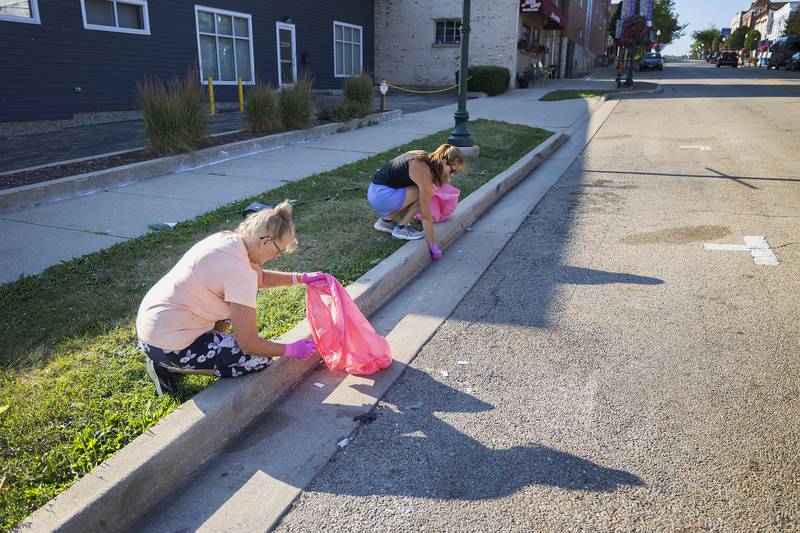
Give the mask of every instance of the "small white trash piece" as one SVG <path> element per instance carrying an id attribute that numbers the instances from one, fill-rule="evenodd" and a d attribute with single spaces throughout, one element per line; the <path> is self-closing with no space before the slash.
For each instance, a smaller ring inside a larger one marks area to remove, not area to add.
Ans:
<path id="1" fill-rule="evenodd" d="M 457 364 L 462 366 L 466 366 L 470 364 L 469 361 L 465 360 L 461 360 L 457 361 Z"/>
<path id="2" fill-rule="evenodd" d="M 347 438 L 345 438 L 338 442 L 337 445 L 341 448 L 343 448 L 347 446 L 352 439 L 349 437 Z"/>
<path id="3" fill-rule="evenodd" d="M 314 385 L 315 387 L 320 388 L 320 389 L 325 387 L 325 384 L 319 382 L 315 382 Z"/>
<path id="4" fill-rule="evenodd" d="M 445 370 L 443 370 L 442 369 L 441 374 L 443 377 L 447 377 L 449 376 L 449 372 Z"/>

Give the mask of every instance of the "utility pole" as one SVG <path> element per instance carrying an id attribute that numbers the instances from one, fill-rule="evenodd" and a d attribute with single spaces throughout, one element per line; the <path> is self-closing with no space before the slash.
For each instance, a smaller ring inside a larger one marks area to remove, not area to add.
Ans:
<path id="1" fill-rule="evenodd" d="M 633 76 L 633 62 L 635 51 L 635 46 L 634 42 L 631 42 L 628 47 L 628 68 L 627 77 L 625 83 L 626 87 L 632 87 L 634 83 Z M 634 16 L 638 16 L 640 12 L 640 0 L 634 0 L 633 3 L 634 8 L 630 14 L 629 12 L 629 18 Z"/>
<path id="2" fill-rule="evenodd" d="M 454 114 L 455 126 L 448 138 L 448 143 L 455 146 L 462 147 L 472 147 L 474 143 L 471 133 L 468 128 L 467 124 L 469 117 L 466 107 L 467 86 L 468 72 L 468 59 L 470 24 L 470 0 L 463 0 L 463 8 L 462 21 L 460 33 L 461 39 L 461 61 L 459 75 L 459 90 L 458 107 Z"/>

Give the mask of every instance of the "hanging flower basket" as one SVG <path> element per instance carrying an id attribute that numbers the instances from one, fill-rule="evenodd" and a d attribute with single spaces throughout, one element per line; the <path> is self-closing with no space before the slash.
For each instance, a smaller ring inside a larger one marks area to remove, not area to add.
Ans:
<path id="1" fill-rule="evenodd" d="M 644 44 L 647 40 L 648 31 L 647 22 L 647 18 L 643 16 L 635 15 L 624 20 L 620 39 L 620 43 L 625 46 Z"/>

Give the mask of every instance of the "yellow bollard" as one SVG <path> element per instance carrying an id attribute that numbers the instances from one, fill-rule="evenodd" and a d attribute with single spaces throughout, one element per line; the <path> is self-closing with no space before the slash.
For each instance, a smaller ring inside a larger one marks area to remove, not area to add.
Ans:
<path id="1" fill-rule="evenodd" d="M 238 88 L 239 106 L 240 112 L 244 112 L 243 88 L 242 80 L 239 76 L 238 81 Z"/>
<path id="2" fill-rule="evenodd" d="M 207 78 L 209 94 L 210 112 L 211 115 L 215 115 L 215 104 L 214 99 L 213 80 L 212 76 Z"/>

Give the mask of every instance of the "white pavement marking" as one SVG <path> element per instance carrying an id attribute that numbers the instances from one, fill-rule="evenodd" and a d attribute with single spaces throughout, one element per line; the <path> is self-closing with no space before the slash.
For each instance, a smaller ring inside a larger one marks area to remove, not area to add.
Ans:
<path id="1" fill-rule="evenodd" d="M 757 264 L 767 266 L 779 266 L 778 258 L 770 248 L 768 244 L 765 236 L 744 236 L 745 245 L 705 243 L 704 250 L 723 251 L 749 251 Z"/>
<path id="2" fill-rule="evenodd" d="M 712 150 L 711 146 L 707 145 L 683 145 L 678 148 L 685 149 L 697 149 L 701 151 L 710 151 Z"/>
<path id="3" fill-rule="evenodd" d="M 765 236 L 744 236 L 745 241 L 750 248 L 751 252 L 756 263 L 761 265 L 770 266 L 778 266 L 779 262 L 777 257 L 771 249 L 768 244 Z"/>
<path id="4" fill-rule="evenodd" d="M 746 245 L 722 244 L 707 243 L 703 245 L 706 250 L 727 251 L 749 251 L 749 247 Z"/>

